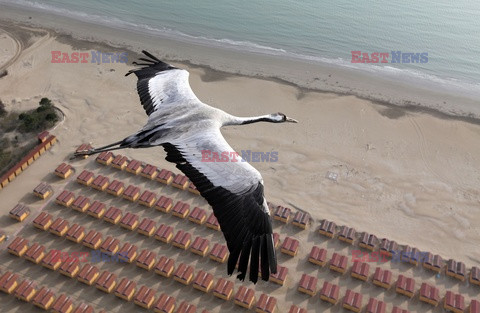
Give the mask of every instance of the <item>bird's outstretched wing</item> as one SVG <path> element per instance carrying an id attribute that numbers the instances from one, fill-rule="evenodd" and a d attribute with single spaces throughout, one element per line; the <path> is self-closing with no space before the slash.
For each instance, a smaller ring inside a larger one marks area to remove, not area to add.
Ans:
<path id="1" fill-rule="evenodd" d="M 160 60 L 148 52 L 143 50 L 142 52 L 149 58 L 138 58 L 145 63 L 132 62 L 133 64 L 141 67 L 129 71 L 126 75 L 134 74 L 138 77 L 137 86 L 137 90 L 142 104 L 146 112 L 149 116 L 161 108 L 181 103 L 195 102 L 201 105 L 201 101 L 196 96 L 190 87 L 188 79 L 189 75 L 188 71 L 176 68 Z"/>
<path id="2" fill-rule="evenodd" d="M 142 142 L 148 141 L 147 147 L 155 143 L 163 146 L 167 153 L 166 160 L 175 164 L 195 185 L 200 193 L 210 204 L 224 234 L 230 254 L 228 261 L 228 274 L 232 274 L 238 262 L 239 279 L 244 280 L 250 265 L 249 279 L 257 283 L 260 268 L 263 280 L 268 280 L 271 272 L 276 273 L 277 265 L 273 239 L 271 219 L 263 190 L 263 181 L 259 172 L 249 164 L 236 157 L 237 162 L 232 161 L 231 157 L 234 151 L 223 137 L 218 127 L 220 124 L 213 121 L 198 123 L 190 117 L 192 111 L 208 110 L 208 105 L 204 104 L 195 96 L 188 83 L 188 72 L 173 67 L 161 61 L 146 51 L 142 51 L 149 59 L 141 58 L 145 63 L 135 63 L 144 67 L 132 70 L 128 74 L 133 73 L 138 77 L 137 88 L 141 102 L 149 116 L 149 122 L 143 130 L 126 141 L 135 142 L 138 147 Z M 229 162 L 204 162 L 201 153 L 206 151 L 219 154 L 228 153 Z"/>
<path id="3" fill-rule="evenodd" d="M 277 266 L 273 240 L 271 219 L 264 193 L 263 181 L 259 172 L 249 164 L 235 155 L 233 150 L 223 137 L 219 129 L 209 128 L 203 132 L 194 134 L 179 141 L 163 145 L 167 155 L 166 160 L 174 163 L 193 183 L 201 194 L 211 206 L 224 234 L 230 254 L 228 261 L 228 274 L 232 274 L 238 261 L 239 279 L 243 280 L 247 273 L 249 261 L 250 263 L 249 279 L 255 283 L 258 279 L 259 269 L 261 269 L 262 279 L 267 281 L 271 272 L 276 274 Z M 205 156 L 206 151 L 210 152 L 209 159 L 215 153 L 229 155 L 228 162 L 209 162 Z M 237 161 L 233 161 L 232 155 Z"/>

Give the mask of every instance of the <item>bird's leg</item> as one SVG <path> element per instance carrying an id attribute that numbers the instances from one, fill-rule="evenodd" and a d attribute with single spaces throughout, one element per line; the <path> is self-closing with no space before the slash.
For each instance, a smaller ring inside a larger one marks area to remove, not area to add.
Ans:
<path id="1" fill-rule="evenodd" d="M 123 140 L 98 148 L 93 148 L 89 150 L 79 151 L 75 152 L 74 155 L 76 157 L 80 156 L 91 155 L 103 152 L 105 151 L 109 151 L 121 149 L 126 148 L 122 146 L 118 147 L 113 147 L 122 143 L 124 141 Z"/>

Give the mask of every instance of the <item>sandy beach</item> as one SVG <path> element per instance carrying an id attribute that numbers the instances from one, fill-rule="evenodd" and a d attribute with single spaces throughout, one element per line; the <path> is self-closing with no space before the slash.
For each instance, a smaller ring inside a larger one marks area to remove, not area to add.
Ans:
<path id="1" fill-rule="evenodd" d="M 25 16 L 17 23 L 0 19 L 0 67 L 8 67 L 8 75 L 0 79 L 0 97 L 9 110 L 21 111 L 35 107 L 41 97 L 48 97 L 65 115 L 65 120 L 51 131 L 59 140 L 57 144 L 0 193 L 1 211 L 0 228 L 8 234 L 18 233 L 32 241 L 42 241 L 47 247 L 87 251 L 84 247 L 60 240 L 10 219 L 6 214 L 19 202 L 26 203 L 36 212 L 44 206 L 30 193 L 40 181 L 47 181 L 62 191 L 64 187 L 79 193 L 80 187 L 73 181 L 58 181 L 52 174 L 58 163 L 69 162 L 78 169 L 84 168 L 151 189 L 159 186 L 136 177 L 96 165 L 93 159 L 69 161 L 72 153 L 81 142 L 99 146 L 123 139 L 143 126 L 147 118 L 139 102 L 134 77 L 124 77 L 140 50 L 146 49 L 189 71 L 191 88 L 202 101 L 235 115 L 244 116 L 281 112 L 298 120 L 299 124 L 277 125 L 267 123 L 221 129 L 224 136 L 235 150 L 278 151 L 278 162 L 256 162 L 251 164 L 263 175 L 266 197 L 271 202 L 310 213 L 313 219 L 309 231 L 300 231 L 291 225 L 275 224 L 275 231 L 297 238 L 302 243 L 297 257 L 291 258 L 280 254 L 279 263 L 290 268 L 290 278 L 284 287 L 261 282 L 255 287 L 258 297 L 262 291 L 278 297 L 280 313 L 293 303 L 312 311 L 339 312 L 339 307 L 330 307 L 318 299 L 302 295 L 296 289 L 302 272 L 339 284 L 342 288 L 360 291 L 392 304 L 403 306 L 413 312 L 430 311 L 429 307 L 397 296 L 391 291 L 383 293 L 371 285 L 362 285 L 347 275 L 339 276 L 312 266 L 306 260 L 313 244 L 328 247 L 329 255 L 334 251 L 350 255 L 354 247 L 321 238 L 316 231 L 321 220 L 325 219 L 407 245 L 465 263 L 467 267 L 480 266 L 480 213 L 480 124 L 475 118 L 450 117 L 446 114 L 458 113 L 452 107 L 434 111 L 438 103 L 461 101 L 467 106 L 479 101 L 455 96 L 397 87 L 398 99 L 418 96 L 418 101 L 427 104 L 424 109 L 391 105 L 348 94 L 350 90 L 339 88 L 339 93 L 315 91 L 314 78 L 327 79 L 329 74 L 340 77 L 346 73 L 307 71 L 308 65 L 294 67 L 291 71 L 303 75 L 310 88 L 301 87 L 278 80 L 232 74 L 210 68 L 216 61 L 219 69 L 236 66 L 240 75 L 249 71 L 235 62 L 235 54 L 208 54 L 206 47 L 187 47 L 187 55 L 197 49 L 197 59 L 192 63 L 210 65 L 201 66 L 179 61 L 172 53 L 175 48 L 173 41 L 164 48 L 140 36 L 122 35 L 122 31 L 99 28 L 97 32 L 90 34 L 90 26 L 74 21 L 64 27 L 67 34 L 49 28 L 47 23 L 44 29 L 20 26 L 30 20 Z M 109 311 L 119 312 L 136 307 L 102 294 L 93 287 L 78 287 L 59 275 L 51 278 L 48 271 L 7 254 L 3 248 L 0 255 L 2 270 L 13 269 L 27 276 Z M 226 276 L 226 268 L 171 247 L 115 227 L 107 230 L 105 223 L 51 204 L 44 208 L 53 214 L 117 237 L 122 241 L 135 241 L 140 246 L 176 256 L 187 262 L 212 272 L 217 277 Z M 125 268 L 117 264 L 104 264 L 103 267 L 171 294 L 214 312 L 237 311 L 238 307 L 190 289 L 177 289 L 178 283 L 156 277 L 131 265 Z M 449 290 L 462 293 L 469 299 L 478 298 L 479 289 L 443 276 L 437 277 L 420 268 L 396 263 L 395 270 L 439 286 L 442 291 Z M 127 52 L 129 63 L 52 63 L 51 51 L 92 52 Z M 173 165 L 165 161 L 163 148 L 121 151 L 123 155 L 178 172 Z M 213 242 L 223 242 L 221 234 L 195 228 L 193 224 L 168 216 L 160 220 L 206 237 Z M 163 187 L 157 192 L 198 206 L 209 207 L 201 198 Z M 26 310 L 34 308 L 2 293 L 0 297 L 4 312 L 15 312 L 19 306 Z M 114 33 L 115 44 L 77 39 L 69 29 L 75 27 L 77 33 L 89 34 L 92 39 Z M 111 204 L 125 205 L 124 201 L 93 191 L 81 191 L 90 197 Z M 159 218 L 160 214 L 134 204 L 128 209 L 144 217 Z M 396 89 L 393 82 L 372 82 L 381 95 L 383 88 Z M 268 70 L 290 71 L 273 61 Z M 336 182 L 326 178 L 329 172 L 339 174 Z M 253 55 L 249 67 L 262 60 Z M 186 43 L 176 43 L 177 50 L 186 47 Z M 40 22 L 43 16 L 33 16 L 33 22 Z M 363 90 L 361 82 L 352 89 Z M 431 312 L 442 312 L 439 307 Z"/>

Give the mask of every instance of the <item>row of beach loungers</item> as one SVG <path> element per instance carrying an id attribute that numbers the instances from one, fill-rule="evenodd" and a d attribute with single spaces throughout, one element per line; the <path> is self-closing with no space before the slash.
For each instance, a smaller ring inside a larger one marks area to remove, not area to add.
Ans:
<path id="1" fill-rule="evenodd" d="M 78 259 L 67 260 L 62 262 L 59 257 L 61 252 L 57 250 L 51 250 L 46 254 L 41 262 L 36 262 L 28 251 L 39 249 L 39 244 L 35 243 L 29 247 L 26 239 L 18 237 L 9 245 L 8 250 L 11 254 L 21 257 L 52 270 L 58 271 L 67 277 L 74 278 L 83 283 L 95 287 L 103 292 L 110 293 L 127 301 L 132 301 L 143 308 L 152 309 L 156 312 L 174 312 L 176 299 L 165 294 L 155 297 L 156 291 L 146 286 L 137 288 L 137 283 L 126 278 L 119 279 L 115 274 L 106 270 L 102 272 L 94 265 L 87 263 L 81 268 Z M 190 285 L 194 288 L 205 293 L 211 293 L 216 297 L 228 301 L 233 298 L 235 304 L 249 309 L 253 308 L 256 299 L 254 290 L 241 285 L 234 296 L 234 282 L 219 277 L 215 285 L 213 275 L 202 270 L 198 271 L 195 276 L 195 270 L 193 266 L 183 263 L 175 267 L 175 263 L 173 259 L 162 256 L 156 262 L 156 254 L 144 249 L 136 259 L 136 265 L 146 270 L 152 270 L 157 274 L 167 278 L 172 278 L 176 281 L 186 286 Z M 255 308 L 257 312 L 274 313 L 276 309 L 276 299 L 263 293 L 256 303 Z M 13 281 L 6 279 L 4 283 L 3 276 L 0 280 L 0 290 L 11 293 L 16 286 L 11 287 Z M 37 291 L 34 287 L 25 301 L 30 301 L 35 295 Z M 131 249 L 127 253 L 121 255 L 126 262 L 133 262 L 133 259 L 127 259 Z M 177 312 L 183 312 L 180 308 Z"/>
<path id="2" fill-rule="evenodd" d="M 465 264 L 451 259 L 445 262 L 441 256 L 433 254 L 429 252 L 423 252 L 416 248 L 406 245 L 402 246 L 391 240 L 384 238 L 380 240 L 374 235 L 364 232 L 357 234 L 354 228 L 346 226 L 337 227 L 335 223 L 327 220 L 323 220 L 320 225 L 319 230 L 320 234 L 328 238 L 334 238 L 335 236 L 341 241 L 351 244 L 358 243 L 359 247 L 372 251 L 378 251 L 376 257 L 380 263 L 388 257 L 399 262 L 411 264 L 415 266 L 421 264 L 426 269 L 439 273 L 444 271 L 447 276 L 457 279 L 464 282 L 468 276 Z M 479 268 L 474 266 L 470 269 L 469 283 L 480 286 L 480 272 Z"/>

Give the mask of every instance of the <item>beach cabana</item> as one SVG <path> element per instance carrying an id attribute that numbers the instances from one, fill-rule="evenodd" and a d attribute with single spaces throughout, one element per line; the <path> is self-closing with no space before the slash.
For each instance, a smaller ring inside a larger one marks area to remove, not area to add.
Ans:
<path id="1" fill-rule="evenodd" d="M 110 151 L 106 151 L 102 152 L 97 156 L 96 161 L 97 162 L 103 165 L 107 165 L 107 166 L 111 164 L 114 158 L 113 153 Z"/>
<path id="2" fill-rule="evenodd" d="M 17 204 L 14 208 L 10 210 L 9 215 L 12 218 L 20 222 L 21 222 L 27 218 L 29 216 L 31 211 L 30 210 L 26 205 L 22 204 Z"/>
<path id="3" fill-rule="evenodd" d="M 320 266 L 324 266 L 326 264 L 327 254 L 327 250 L 322 248 L 320 248 L 317 246 L 313 246 L 309 255 L 308 261 L 312 263 Z"/>
<path id="4" fill-rule="evenodd" d="M 373 284 L 383 288 L 388 289 L 391 287 L 392 283 L 392 272 L 389 270 L 384 270 L 379 267 L 376 267 L 372 282 Z"/>
<path id="5" fill-rule="evenodd" d="M 187 250 L 190 245 L 191 241 L 191 234 L 182 230 L 179 230 L 174 237 L 172 243 L 172 245 L 181 249 L 186 250 Z"/>
<path id="6" fill-rule="evenodd" d="M 61 163 L 54 171 L 55 175 L 61 178 L 66 179 L 72 175 L 74 171 L 73 172 L 73 167 L 70 165 L 65 163 Z"/>
<path id="7" fill-rule="evenodd" d="M 80 243 L 82 241 L 85 236 L 85 227 L 82 226 L 78 224 L 73 224 L 75 225 L 72 225 L 65 235 L 66 239 L 67 239 L 76 243 Z"/>
<path id="8" fill-rule="evenodd" d="M 114 294 L 118 297 L 127 301 L 130 301 L 133 297 L 134 296 L 137 284 L 136 282 L 128 279 L 129 278 L 124 277 L 119 283 L 116 288 Z"/>
<path id="9" fill-rule="evenodd" d="M 200 270 L 197 274 L 192 284 L 194 288 L 203 292 L 207 293 L 211 290 L 213 283 L 214 277 L 213 275 L 202 270 Z"/>
<path id="10" fill-rule="evenodd" d="M 93 181 L 91 184 L 91 187 L 97 190 L 101 191 L 105 191 L 109 184 L 109 178 L 102 175 L 98 175 Z"/>
<path id="11" fill-rule="evenodd" d="M 57 204 L 68 208 L 74 202 L 75 198 L 75 196 L 73 192 L 67 190 L 63 190 L 57 197 L 55 201 Z"/>
<path id="12" fill-rule="evenodd" d="M 424 282 L 421 286 L 419 294 L 419 300 L 425 303 L 431 304 L 432 305 L 436 307 L 440 301 L 441 299 L 439 293 L 439 289 L 434 286 L 431 285 Z"/>
<path id="13" fill-rule="evenodd" d="M 140 188 L 136 186 L 132 185 L 129 185 L 125 190 L 123 194 L 123 198 L 130 201 L 135 202 L 139 198 L 140 194 Z"/>
<path id="14" fill-rule="evenodd" d="M 404 295 L 410 298 L 412 298 L 415 292 L 415 280 L 412 278 L 405 277 L 404 275 L 400 274 L 398 277 L 396 284 L 396 293 Z"/>
<path id="15" fill-rule="evenodd" d="M 81 195 L 75 199 L 71 205 L 71 209 L 72 208 L 77 211 L 81 212 L 85 212 L 89 207 L 91 202 L 89 198 Z"/>
<path id="16" fill-rule="evenodd" d="M 360 236 L 359 242 L 359 246 L 368 250 L 373 251 L 378 241 L 378 239 L 375 235 L 367 233 L 368 232 L 363 232 Z"/>
<path id="17" fill-rule="evenodd" d="M 103 242 L 100 247 L 100 251 L 107 254 L 111 256 L 115 255 L 118 252 L 119 248 L 120 242 L 118 239 L 111 236 L 108 236 Z"/>
<path id="18" fill-rule="evenodd" d="M 106 190 L 107 192 L 108 193 L 118 197 L 122 195 L 125 189 L 124 187 L 124 183 L 120 181 L 116 180 L 113 180 L 108 186 Z"/>
<path id="19" fill-rule="evenodd" d="M 255 312 L 260 313 L 274 313 L 276 310 L 277 299 L 275 297 L 267 295 L 268 294 L 263 293 L 257 302 Z"/>
<path id="20" fill-rule="evenodd" d="M 354 242 L 356 233 L 355 229 L 347 226 L 341 226 L 338 235 L 338 239 L 347 243 L 351 244 Z"/>
<path id="21" fill-rule="evenodd" d="M 174 260 L 165 256 L 161 256 L 158 261 L 154 268 L 155 273 L 165 277 L 171 277 L 172 274 L 174 270 L 175 264 Z"/>
<path id="22" fill-rule="evenodd" d="M 461 280 L 459 281 L 464 281 L 466 276 L 466 271 L 465 264 L 462 262 L 458 262 L 452 259 L 451 259 L 447 262 L 446 271 L 446 275 Z"/>
<path id="23" fill-rule="evenodd" d="M 59 269 L 59 272 L 64 275 L 71 278 L 75 278 L 78 273 L 80 269 L 80 267 L 79 263 L 80 263 L 79 259 L 74 259 L 69 262 L 66 262 L 62 263 Z"/>
<path id="24" fill-rule="evenodd" d="M 158 299 L 153 308 L 154 312 L 159 313 L 173 313 L 173 312 L 175 308 L 175 303 L 176 301 L 174 297 L 170 296 L 165 293 L 162 293 L 158 298 Z"/>
<path id="25" fill-rule="evenodd" d="M 35 196 L 39 197 L 41 199 L 45 199 L 49 197 L 53 192 L 51 186 L 48 184 L 44 182 L 43 182 L 38 185 L 35 188 L 33 192 Z"/>
<path id="26" fill-rule="evenodd" d="M 170 243 L 173 237 L 173 227 L 168 225 L 162 224 L 161 224 L 155 233 L 154 238 L 161 241 L 165 243 Z"/>
<path id="27" fill-rule="evenodd" d="M 43 259 L 41 262 L 42 266 L 51 270 L 57 270 L 60 266 L 62 262 L 61 261 L 61 254 L 60 256 L 61 251 L 53 249 L 51 249 Z"/>
<path id="28" fill-rule="evenodd" d="M 218 231 L 220 231 L 220 226 L 217 219 L 214 214 L 215 213 L 211 213 L 207 219 L 205 223 L 206 226 L 211 229 Z"/>
<path id="29" fill-rule="evenodd" d="M 368 263 L 362 262 L 353 262 L 352 270 L 351 272 L 351 276 L 355 278 L 363 281 L 367 281 L 368 280 L 369 272 L 370 267 Z"/>
<path id="30" fill-rule="evenodd" d="M 15 290 L 14 292 L 14 296 L 18 299 L 22 300 L 26 302 L 30 302 L 37 292 L 38 291 L 37 284 L 35 281 L 30 281 L 32 280 L 24 279 L 18 286 Z"/>
<path id="31" fill-rule="evenodd" d="M 105 221 L 115 225 L 118 224 L 122 217 L 122 210 L 121 210 L 118 208 L 111 206 L 104 215 L 103 218 Z"/>
<path id="32" fill-rule="evenodd" d="M 190 221 L 196 224 L 201 225 L 204 223 L 207 217 L 206 211 L 205 210 L 198 207 L 194 207 L 194 208 L 190 213 L 188 217 L 189 221 Z"/>
<path id="33" fill-rule="evenodd" d="M 246 287 L 242 285 L 240 287 L 235 295 L 234 300 L 234 304 L 235 304 L 242 307 L 247 309 L 251 309 L 252 308 L 255 301 L 255 294 L 254 290 Z"/>
<path id="34" fill-rule="evenodd" d="M 44 310 L 49 310 L 53 303 L 55 299 L 55 295 L 53 291 L 48 288 L 44 286 L 37 292 L 35 296 L 32 300 L 32 304 Z"/>
<path id="35" fill-rule="evenodd" d="M 85 284 L 89 285 L 93 285 L 98 278 L 99 274 L 99 271 L 97 267 L 88 263 L 83 266 L 83 267 L 80 271 L 77 276 L 77 280 Z"/>
<path id="36" fill-rule="evenodd" d="M 298 291 L 307 294 L 311 296 L 315 295 L 317 291 L 317 286 L 318 280 L 316 277 L 305 274 L 302 274 L 302 276 L 298 286 Z"/>
<path id="37" fill-rule="evenodd" d="M 291 213 L 291 209 L 286 207 L 281 206 L 277 206 L 274 210 L 273 217 L 274 220 L 277 220 L 281 222 L 286 224 L 289 222 Z"/>
<path id="38" fill-rule="evenodd" d="M 82 242 L 83 245 L 91 249 L 95 249 L 94 250 L 98 249 L 102 242 L 102 235 L 101 233 L 94 230 L 90 230 L 86 236 L 84 238 Z"/>
<path id="39" fill-rule="evenodd" d="M 21 257 L 25 254 L 28 249 L 28 240 L 21 237 L 16 237 L 8 246 L 7 251 L 8 249 L 8 252 L 19 257 Z"/>
<path id="40" fill-rule="evenodd" d="M 67 232 L 69 228 L 69 224 L 67 220 L 65 220 L 62 218 L 58 217 L 51 225 L 49 228 L 49 232 L 55 235 L 60 237 L 64 236 Z"/>
<path id="41" fill-rule="evenodd" d="M 365 313 L 385 313 L 386 311 L 386 303 L 382 301 L 378 300 L 374 298 L 370 298 L 368 303 L 366 309 Z"/>
<path id="42" fill-rule="evenodd" d="M 170 198 L 163 196 L 161 196 L 157 201 L 154 206 L 154 208 L 160 211 L 165 213 L 169 213 L 173 205 L 173 200 Z"/>
<path id="43" fill-rule="evenodd" d="M 189 181 L 187 177 L 181 174 L 177 174 L 173 180 L 172 182 L 172 186 L 179 189 L 183 190 L 187 189 L 188 185 L 189 185 Z"/>
<path id="44" fill-rule="evenodd" d="M 153 252 L 147 249 L 143 249 L 137 258 L 136 261 L 136 265 L 147 270 L 151 270 L 155 264 L 156 260 L 156 253 Z"/>
<path id="45" fill-rule="evenodd" d="M 348 257 L 344 255 L 341 255 L 337 253 L 334 253 L 330 261 L 330 270 L 337 272 L 342 274 L 345 273 L 348 265 Z"/>
<path id="46" fill-rule="evenodd" d="M 273 235 L 273 245 L 275 249 L 278 248 L 280 241 L 280 235 L 278 233 L 274 232 Z"/>
<path id="47" fill-rule="evenodd" d="M 328 302 L 334 305 L 338 302 L 339 298 L 339 290 L 340 290 L 339 286 L 325 281 L 320 292 L 320 299 L 324 301 Z"/>
<path id="48" fill-rule="evenodd" d="M 139 219 L 137 215 L 130 212 L 127 212 L 121 219 L 119 223 L 120 226 L 124 228 L 132 231 L 136 229 L 138 225 L 139 221 L 138 222 Z"/>
<path id="49" fill-rule="evenodd" d="M 194 273 L 194 268 L 191 266 L 181 263 L 177 268 L 173 276 L 174 280 L 179 282 L 185 285 L 189 285 L 192 282 Z"/>
<path id="50" fill-rule="evenodd" d="M 94 179 L 94 175 L 92 172 L 85 170 L 83 170 L 77 177 L 76 182 L 77 180 L 77 183 L 87 186 L 90 186 Z"/>
<path id="51" fill-rule="evenodd" d="M 175 205 L 172 210 L 172 215 L 183 219 L 186 218 L 189 213 L 190 209 L 190 205 L 181 201 L 178 201 Z"/>
<path id="52" fill-rule="evenodd" d="M 299 248 L 299 241 L 290 237 L 286 237 L 283 242 L 281 248 L 281 252 L 288 255 L 292 256 L 296 256 L 297 253 Z"/>
<path id="53" fill-rule="evenodd" d="M 433 255 L 432 253 L 428 252 L 424 254 L 423 263 L 423 267 L 427 269 L 431 270 L 437 273 L 441 272 L 444 266 L 443 258 L 439 255 Z"/>
<path id="54" fill-rule="evenodd" d="M 50 226 L 52 222 L 52 215 L 46 212 L 42 212 L 34 219 L 33 223 L 34 227 L 38 228 L 44 231 L 46 231 Z"/>
<path id="55" fill-rule="evenodd" d="M 6 272 L 2 274 L 0 278 L 0 291 L 1 291 L 7 294 L 11 294 L 17 287 L 18 286 L 18 282 L 17 281 L 19 277 L 18 274 L 13 273 L 9 271 Z"/>
<path id="56" fill-rule="evenodd" d="M 346 292 L 343 302 L 343 308 L 357 313 L 361 311 L 362 303 L 362 294 L 353 291 L 349 289 Z"/>
<path id="57" fill-rule="evenodd" d="M 188 303 L 185 301 L 183 301 L 179 306 L 177 311 L 175 312 L 178 313 L 195 313 L 196 311 L 196 306 L 192 304 Z"/>
<path id="58" fill-rule="evenodd" d="M 395 241 L 392 241 L 388 239 L 384 238 L 383 238 L 380 243 L 380 252 L 389 256 L 390 257 L 394 254 L 398 253 L 399 252 L 398 245 Z"/>
<path id="59" fill-rule="evenodd" d="M 137 255 L 137 246 L 127 242 L 128 243 L 125 243 L 119 251 L 118 253 L 119 257 L 119 259 L 126 262 L 131 263 L 136 259 Z"/>
<path id="60" fill-rule="evenodd" d="M 119 154 L 115 156 L 111 163 L 111 166 L 115 168 L 120 170 L 124 170 L 126 167 L 128 163 L 128 158 L 125 156 Z"/>
<path id="61" fill-rule="evenodd" d="M 25 252 L 24 257 L 25 259 L 30 261 L 36 264 L 40 263 L 41 261 L 45 256 L 45 250 L 46 250 L 44 246 L 37 243 L 34 243 L 33 245 L 29 247 L 29 249 Z"/>
<path id="62" fill-rule="evenodd" d="M 444 300 L 444 306 L 443 306 L 445 310 L 450 311 L 456 313 L 463 313 L 465 309 L 465 301 L 464 296 L 460 294 L 456 294 L 451 291 L 447 291 Z"/>
<path id="63" fill-rule="evenodd" d="M 153 206 L 156 200 L 156 194 L 148 190 L 145 190 L 139 198 L 139 204 L 140 204 L 149 208 Z"/>
<path id="64" fill-rule="evenodd" d="M 217 282 L 217 283 L 213 291 L 213 295 L 224 300 L 228 301 L 231 299 L 233 292 L 234 287 L 234 283 L 231 281 L 227 280 L 223 278 L 220 278 Z"/>
<path id="65" fill-rule="evenodd" d="M 144 218 L 140 223 L 137 229 L 137 232 L 140 234 L 150 237 L 153 235 L 156 229 L 156 223 L 152 220 L 148 218 Z"/>
<path id="66" fill-rule="evenodd" d="M 479 286 L 480 286 L 480 268 L 475 266 L 473 267 L 472 267 L 469 278 L 469 282 L 472 284 Z"/>
<path id="67" fill-rule="evenodd" d="M 310 220 L 310 216 L 308 213 L 300 211 L 297 211 L 293 219 L 292 224 L 302 229 L 306 229 L 308 227 Z"/>
<path id="68" fill-rule="evenodd" d="M 51 308 L 51 312 L 56 313 L 71 313 L 73 309 L 73 302 L 70 297 L 64 294 L 61 294 L 54 302 Z M 80 311 L 78 309 L 73 313 L 93 313 L 93 309 L 90 311 L 86 310 Z"/>
<path id="69" fill-rule="evenodd" d="M 99 201 L 94 201 L 89 207 L 86 212 L 87 212 L 87 214 L 98 219 L 101 219 L 104 215 L 106 211 L 106 205 L 103 203 Z"/>
<path id="70" fill-rule="evenodd" d="M 151 289 L 146 286 L 142 286 L 138 291 L 134 298 L 134 303 L 146 309 L 150 309 L 154 302 L 155 298 L 155 290 Z"/>
<path id="71" fill-rule="evenodd" d="M 84 143 L 77 147 L 76 151 L 74 152 L 76 153 L 80 153 L 84 151 L 88 151 L 92 149 L 92 146 L 89 144 Z M 86 155 L 81 155 L 81 157 L 85 159 L 88 158 L 88 155 L 84 154 Z"/>
<path id="72" fill-rule="evenodd" d="M 206 255 L 209 249 L 209 240 L 205 238 L 199 236 L 197 237 L 196 237 L 190 247 L 190 251 L 195 254 L 199 255 L 203 257 Z"/>
<path id="73" fill-rule="evenodd" d="M 94 313 L 94 311 L 93 307 L 84 303 L 80 303 L 82 304 L 78 305 L 72 313 Z"/>
<path id="74" fill-rule="evenodd" d="M 165 169 L 161 169 L 158 174 L 156 178 L 157 181 L 162 183 L 168 185 L 173 181 L 174 176 L 172 172 Z"/>
<path id="75" fill-rule="evenodd" d="M 143 168 L 140 174 L 142 176 L 146 178 L 148 178 L 152 180 L 156 178 L 158 173 L 157 171 L 157 167 L 150 164 L 146 164 Z"/>
<path id="76" fill-rule="evenodd" d="M 191 181 L 188 186 L 188 189 L 187 190 L 192 193 L 198 195 L 200 195 L 200 193 L 196 187 Z"/>
<path id="77" fill-rule="evenodd" d="M 103 271 L 99 276 L 95 284 L 96 288 L 103 291 L 107 293 L 111 293 L 115 287 L 116 285 L 116 281 L 117 277 L 115 274 L 108 271 Z"/>
<path id="78" fill-rule="evenodd" d="M 37 138 L 40 144 L 41 143 L 46 142 L 46 141 L 50 135 L 48 131 L 43 131 L 37 135 Z"/>
<path id="79" fill-rule="evenodd" d="M 480 301 L 473 299 L 470 304 L 468 308 L 468 313 L 480 313 Z"/>
<path id="80" fill-rule="evenodd" d="M 137 160 L 131 160 L 126 167 L 126 171 L 133 174 L 138 175 L 143 169 L 142 164 L 143 163 Z"/>
<path id="81" fill-rule="evenodd" d="M 295 306 L 297 305 L 292 305 L 290 308 L 288 313 L 308 313 L 306 309 Z"/>
<path id="82" fill-rule="evenodd" d="M 209 254 L 209 258 L 217 262 L 221 263 L 225 263 L 227 259 L 228 255 L 228 249 L 226 245 L 218 244 L 220 243 L 215 243 Z"/>
<path id="83" fill-rule="evenodd" d="M 288 274 L 288 268 L 283 266 L 277 265 L 277 272 L 276 274 L 270 273 L 270 281 L 274 283 L 282 286 L 285 284 L 286 278 Z"/>

